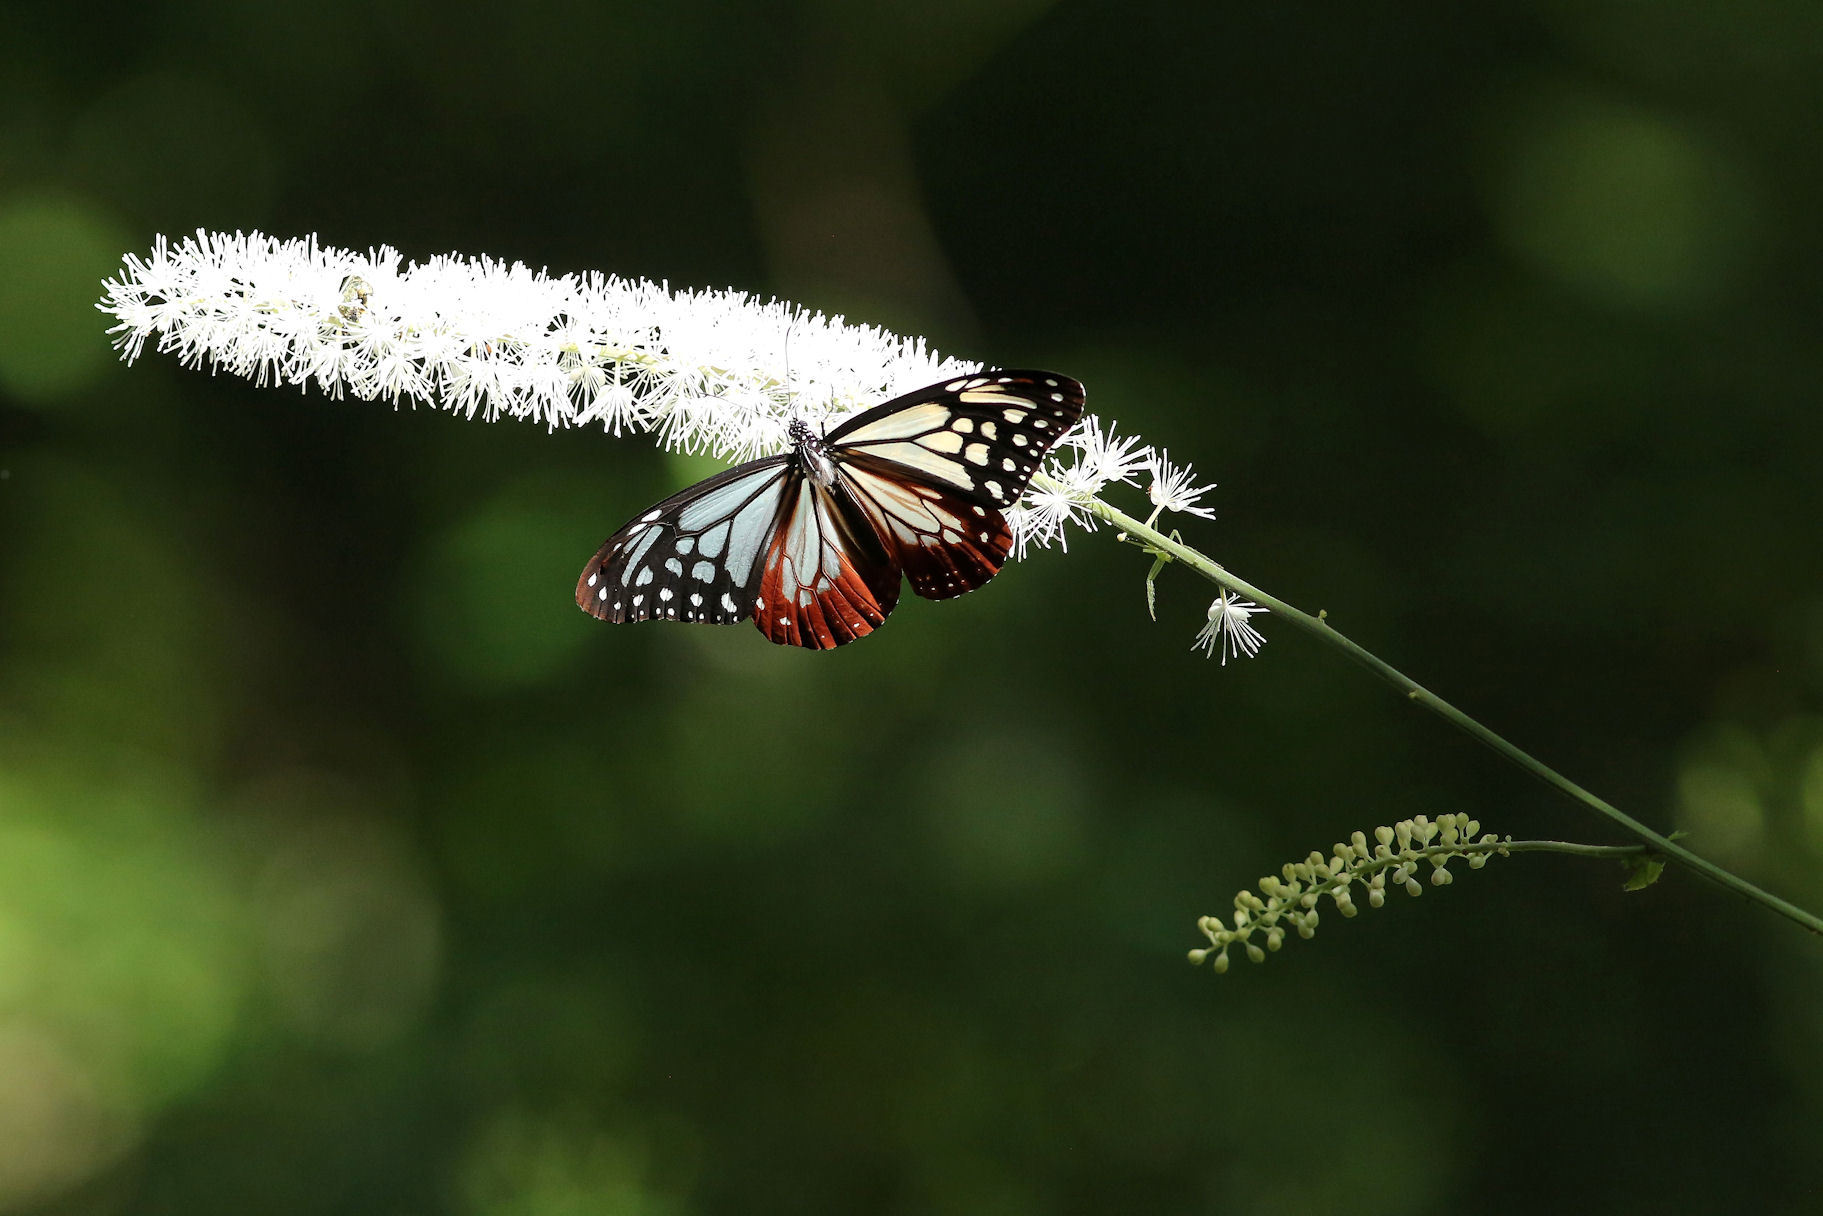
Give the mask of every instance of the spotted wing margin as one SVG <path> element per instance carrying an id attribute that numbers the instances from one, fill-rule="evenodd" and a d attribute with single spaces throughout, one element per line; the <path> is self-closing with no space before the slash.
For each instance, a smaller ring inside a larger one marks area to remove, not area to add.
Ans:
<path id="1" fill-rule="evenodd" d="M 866 635 L 883 623 L 896 604 L 900 587 L 900 570 L 866 518 L 846 497 L 800 477 L 786 489 L 784 506 L 764 560 L 753 616 L 756 626 L 772 642 L 816 649 L 831 649 Z"/>
<path id="2" fill-rule="evenodd" d="M 609 538 L 583 571 L 575 591 L 578 605 L 593 615 L 615 623 L 659 619 L 721 624 L 739 623 L 751 615 L 762 570 L 762 559 L 776 531 L 781 509 L 802 478 L 791 456 L 776 456 L 737 466 L 682 491 L 640 515 Z"/>
<path id="3" fill-rule="evenodd" d="M 969 501 L 929 480 L 904 478 L 896 465 L 857 454 L 838 466 L 843 485 L 907 576 L 916 595 L 935 600 L 953 598 L 979 588 L 999 572 L 1012 545 L 1011 529 L 999 510 Z"/>
<path id="4" fill-rule="evenodd" d="M 861 454 L 902 467 L 908 479 L 932 484 L 965 501 L 994 509 L 1009 506 L 1019 498 L 1046 452 L 1082 417 L 1085 391 L 1078 381 L 1056 373 L 1030 370 L 1001 370 L 947 380 L 874 407 L 836 428 L 826 438 L 839 462 Z"/>

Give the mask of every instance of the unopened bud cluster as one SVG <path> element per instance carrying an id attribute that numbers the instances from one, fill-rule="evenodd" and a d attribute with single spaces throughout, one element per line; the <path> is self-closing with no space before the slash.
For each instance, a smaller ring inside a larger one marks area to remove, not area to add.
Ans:
<path id="1" fill-rule="evenodd" d="M 1428 882 L 1438 887 L 1454 881 L 1448 862 L 1463 857 L 1472 869 L 1480 869 L 1494 853 L 1506 854 L 1505 843 L 1492 833 L 1480 836 L 1480 823 L 1466 815 L 1444 814 L 1433 820 L 1423 815 L 1374 829 L 1374 842 L 1357 830 L 1348 842 L 1334 844 L 1328 856 L 1314 850 L 1305 860 L 1286 864 L 1279 875 L 1259 879 L 1259 893 L 1245 889 L 1235 897 L 1232 927 L 1217 916 L 1203 916 L 1197 924 L 1212 945 L 1188 952 L 1193 965 L 1210 959 L 1217 974 L 1228 970 L 1230 946 L 1240 945 L 1251 962 L 1263 962 L 1267 952 L 1281 948 L 1288 930 L 1305 939 L 1313 937 L 1319 922 L 1318 902 L 1327 897 L 1342 916 L 1353 917 L 1358 911 L 1353 888 L 1360 885 L 1371 908 L 1384 904 L 1388 883 L 1418 897 L 1424 888 L 1419 876 L 1428 871 Z"/>

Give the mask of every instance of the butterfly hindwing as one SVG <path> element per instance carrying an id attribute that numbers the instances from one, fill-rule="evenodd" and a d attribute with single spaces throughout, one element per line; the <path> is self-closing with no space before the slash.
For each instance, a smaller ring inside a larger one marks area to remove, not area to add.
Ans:
<path id="1" fill-rule="evenodd" d="M 1013 543 L 1010 528 L 999 510 L 962 498 L 958 493 L 934 481 L 907 479 L 889 462 L 856 454 L 839 465 L 842 482 L 899 563 L 916 594 L 929 599 L 950 599 L 981 587 L 1000 570 Z"/>
<path id="2" fill-rule="evenodd" d="M 843 494 L 826 490 L 807 479 L 800 479 L 790 488 L 765 560 L 753 612 L 756 627 L 773 642 L 827 650 L 869 634 L 887 618 L 898 600 L 900 569 L 867 520 Z"/>
<path id="3" fill-rule="evenodd" d="M 632 521 L 607 540 L 583 572 L 576 589 L 576 602 L 589 613 L 615 623 L 659 619 L 731 624 L 751 617 L 765 554 L 775 535 L 781 506 L 802 476 L 790 456 L 777 456 L 737 466 L 670 497 Z"/>
<path id="4" fill-rule="evenodd" d="M 1019 498 L 1046 452 L 1081 418 L 1084 401 L 1082 384 L 1068 377 L 1045 371 L 1003 370 L 956 378 L 900 397 L 853 417 L 825 438 L 838 462 L 862 454 L 900 466 L 910 480 L 926 480 L 969 502 L 992 508 L 1008 507 Z"/>

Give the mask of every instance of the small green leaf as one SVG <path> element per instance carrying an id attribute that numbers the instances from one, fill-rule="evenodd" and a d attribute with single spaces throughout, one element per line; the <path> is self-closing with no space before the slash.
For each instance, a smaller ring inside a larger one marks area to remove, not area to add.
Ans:
<path id="1" fill-rule="evenodd" d="M 1156 621 L 1156 591 L 1155 580 L 1166 564 L 1171 560 L 1167 554 L 1153 550 L 1157 558 L 1146 577 L 1146 589 L 1148 610 L 1152 620 Z"/>
<path id="2" fill-rule="evenodd" d="M 1625 860 L 1622 864 L 1626 874 L 1623 889 L 1627 891 L 1638 891 L 1649 887 L 1659 879 L 1665 867 L 1665 860 L 1662 856 L 1647 854 Z"/>

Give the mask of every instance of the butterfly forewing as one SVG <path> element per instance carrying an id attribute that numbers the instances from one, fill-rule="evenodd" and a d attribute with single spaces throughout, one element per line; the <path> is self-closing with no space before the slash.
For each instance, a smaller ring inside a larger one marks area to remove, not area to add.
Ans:
<path id="1" fill-rule="evenodd" d="M 1085 395 L 1079 382 L 1054 373 L 1038 371 L 996 371 L 947 381 L 876 406 L 841 425 L 826 438 L 839 462 L 859 453 L 897 464 L 908 479 L 926 479 L 973 503 L 995 508 L 1008 506 L 1018 499 L 1044 455 L 1081 417 Z"/>
<path id="2" fill-rule="evenodd" d="M 788 491 L 787 501 L 766 559 L 754 610 L 755 625 L 773 642 L 827 650 L 864 636 L 886 620 L 898 599 L 901 572 L 865 517 L 839 493 L 833 493 L 802 479 Z"/>
<path id="3" fill-rule="evenodd" d="M 952 598 L 982 586 L 1000 570 L 1011 547 L 1011 531 L 999 508 L 1018 500 L 1047 451 L 1080 419 L 1084 400 L 1083 387 L 1074 379 L 1043 371 L 999 371 L 945 382 L 870 409 L 832 432 L 828 439 L 842 481 L 902 567 L 917 594 L 930 599 Z"/>
<path id="4" fill-rule="evenodd" d="M 778 456 L 735 467 L 661 502 L 611 536 L 584 570 L 576 588 L 577 604 L 592 614 L 615 623 L 659 619 L 731 624 L 751 616 L 765 555 L 774 538 L 782 505 L 801 477 L 790 456 Z"/>

